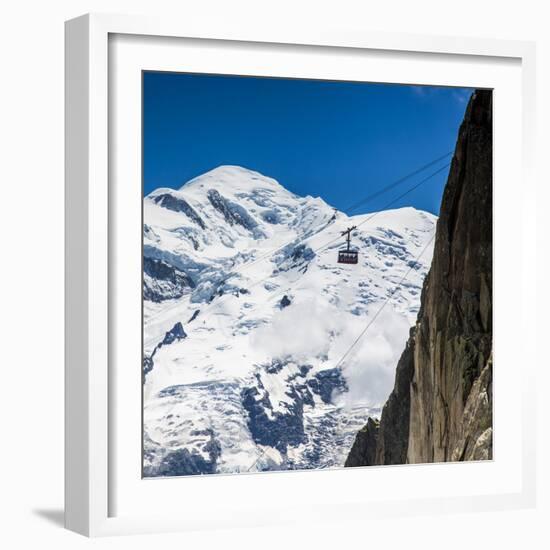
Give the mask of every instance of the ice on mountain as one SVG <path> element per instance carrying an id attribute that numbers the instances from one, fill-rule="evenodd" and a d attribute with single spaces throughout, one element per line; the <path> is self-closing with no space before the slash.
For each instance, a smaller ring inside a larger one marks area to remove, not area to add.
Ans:
<path id="1" fill-rule="evenodd" d="M 208 243 L 208 237 L 202 232 L 194 227 L 178 227 L 173 230 L 174 234 L 179 236 L 191 243 L 195 251 L 203 250 Z"/>
<path id="2" fill-rule="evenodd" d="M 153 459 L 144 469 L 144 477 L 169 476 L 179 476 L 215 473 L 216 469 L 216 464 L 221 452 L 221 447 L 212 430 L 206 430 L 200 431 L 196 430 L 189 433 L 192 436 L 205 436 L 206 440 L 201 449 L 204 452 L 200 453 L 194 450 L 190 451 L 186 447 L 164 453 L 160 450 L 161 458 L 158 460 L 154 460 L 154 454 L 150 444 L 148 452 Z M 203 456 L 206 452 L 207 457 Z"/>
<path id="3" fill-rule="evenodd" d="M 274 224 L 273 225 L 281 223 L 281 219 L 279 213 L 275 210 L 266 210 L 261 213 L 261 215 L 262 219 L 270 224 Z"/>
<path id="4" fill-rule="evenodd" d="M 150 244 L 152 243 L 144 242 L 143 251 L 144 258 L 148 258 L 152 260 L 159 260 L 170 266 L 171 266 L 186 274 L 190 279 L 195 281 L 198 275 L 209 266 L 198 257 L 194 258 L 188 251 L 171 250 Z"/>
<path id="5" fill-rule="evenodd" d="M 242 407 L 240 386 L 235 382 L 228 382 L 221 380 L 214 380 L 187 384 L 169 386 L 156 394 L 145 402 L 144 414 L 151 420 L 144 427 L 144 472 L 146 476 L 192 475 L 224 471 L 245 471 L 250 461 L 249 456 L 255 453 L 255 445 L 251 438 L 246 425 L 246 414 Z"/>
<path id="6" fill-rule="evenodd" d="M 144 322 L 144 464 L 146 475 L 154 476 L 332 467 L 342 465 L 355 434 L 370 414 L 376 416 L 392 386 L 395 364 L 418 311 L 421 286 L 431 261 L 431 247 L 417 263 L 416 258 L 427 245 L 435 228 L 435 216 L 407 208 L 349 217 L 337 212 L 320 198 L 296 196 L 272 179 L 245 168 L 230 166 L 213 169 L 176 190 L 159 189 L 144 200 Z M 342 231 L 351 225 L 358 225 L 352 240 L 359 253 L 359 265 L 346 267 L 336 262 Z M 334 366 L 389 297 L 386 308 L 338 370 Z M 184 201 L 204 221 L 203 229 L 178 201 L 153 198 L 167 194 Z M 179 322 L 186 337 L 161 344 Z M 408 271 L 406 282 L 395 292 Z M 178 208 L 166 207 L 166 200 Z"/>
<path id="7" fill-rule="evenodd" d="M 292 244 L 285 247 L 272 258 L 277 266 L 275 273 L 283 271 L 287 271 L 293 269 L 307 269 L 307 264 L 313 260 L 315 256 L 315 252 L 310 247 L 305 244 Z"/>

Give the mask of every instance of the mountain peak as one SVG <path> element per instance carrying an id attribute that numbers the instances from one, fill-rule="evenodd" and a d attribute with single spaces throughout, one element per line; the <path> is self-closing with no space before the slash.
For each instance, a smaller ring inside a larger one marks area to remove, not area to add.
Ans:
<path id="1" fill-rule="evenodd" d="M 237 191 L 249 191 L 256 188 L 270 189 L 280 192 L 289 192 L 280 184 L 274 179 L 263 175 L 259 172 L 241 166 L 233 165 L 221 165 L 205 173 L 190 180 L 183 185 L 179 190 L 187 190 L 199 187 L 217 188 L 223 186 L 224 189 L 231 189 Z"/>

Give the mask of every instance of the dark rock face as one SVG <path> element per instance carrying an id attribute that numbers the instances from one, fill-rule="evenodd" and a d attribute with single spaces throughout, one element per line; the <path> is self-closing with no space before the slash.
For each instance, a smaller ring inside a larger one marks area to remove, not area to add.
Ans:
<path id="1" fill-rule="evenodd" d="M 257 224 L 253 218 L 248 213 L 245 208 L 238 204 L 234 203 L 223 196 L 216 189 L 210 189 L 207 193 L 208 198 L 213 207 L 221 213 L 226 221 L 231 225 L 239 225 L 252 232 L 257 229 Z"/>
<path id="2" fill-rule="evenodd" d="M 464 409 L 474 384 L 488 363 L 492 348 L 492 93 L 488 91 L 477 91 L 470 102 L 461 129 L 447 184 L 444 192 L 436 237 L 433 262 L 423 289 L 422 305 L 415 336 L 415 368 L 411 389 L 411 408 L 409 442 L 407 458 L 410 463 L 452 460 L 464 427 Z"/>
<path id="3" fill-rule="evenodd" d="M 280 309 L 283 309 L 288 306 L 291 305 L 291 301 L 287 295 L 285 294 L 280 301 L 279 305 Z"/>
<path id="4" fill-rule="evenodd" d="M 324 403 L 328 404 L 332 402 L 332 395 L 335 389 L 344 392 L 349 390 L 345 381 L 339 368 L 333 368 L 331 369 L 326 369 L 315 374 L 314 377 L 310 378 L 307 383 L 313 392 L 319 395 Z"/>
<path id="5" fill-rule="evenodd" d="M 143 284 L 143 299 L 159 303 L 168 299 L 176 299 L 182 297 L 186 290 L 195 288 L 195 284 L 191 277 L 176 268 L 161 260 L 150 258 L 144 255 L 143 262 L 144 279 Z"/>
<path id="6" fill-rule="evenodd" d="M 352 447 L 344 465 L 346 467 L 372 466 L 376 464 L 376 450 L 379 433 L 379 421 L 369 417 L 367 423 L 357 434 Z"/>
<path id="7" fill-rule="evenodd" d="M 409 340 L 397 364 L 394 388 L 383 408 L 380 423 L 378 441 L 375 455 L 377 464 L 402 464 L 406 462 L 407 457 L 410 415 L 410 388 L 414 372 L 414 353 L 415 349 L 414 334 L 414 328 L 411 328 Z"/>
<path id="8" fill-rule="evenodd" d="M 163 345 L 167 345 L 172 343 L 175 341 L 180 340 L 187 337 L 187 335 L 185 332 L 181 323 L 177 322 L 170 331 L 166 333 L 161 343 L 156 349 Z"/>
<path id="9" fill-rule="evenodd" d="M 177 322 L 169 331 L 165 333 L 163 340 L 155 347 L 151 355 L 143 357 L 143 378 L 145 381 L 145 376 L 153 369 L 154 365 L 154 357 L 157 352 L 162 346 L 172 344 L 173 342 L 182 340 L 188 336 L 185 332 L 181 323 Z"/>
<path id="10" fill-rule="evenodd" d="M 190 323 L 195 320 L 198 316 L 200 312 L 200 309 L 196 309 L 193 313 L 192 315 L 188 321 L 188 323 Z"/>
<path id="11" fill-rule="evenodd" d="M 256 387 L 243 389 L 242 400 L 244 409 L 248 412 L 248 425 L 253 438 L 256 443 L 273 447 L 285 454 L 289 445 L 296 446 L 305 442 L 305 436 L 303 418 L 304 397 L 308 399 L 307 395 L 303 396 L 299 395 L 296 389 L 292 388 L 293 403 L 287 406 L 285 412 L 273 412 L 267 393 L 258 400 L 259 392 Z M 258 387 L 263 390 L 263 386 L 258 376 Z"/>
<path id="12" fill-rule="evenodd" d="M 419 314 L 397 368 L 395 386 L 382 412 L 376 448 L 375 464 L 420 463 L 442 461 L 492 459 L 492 135 L 492 92 L 478 90 L 472 96 L 460 129 L 437 225 L 432 265 L 424 283 Z M 371 450 L 362 450 L 370 456 Z"/>
<path id="13" fill-rule="evenodd" d="M 145 476 L 176 476 L 193 475 L 215 473 L 215 465 L 207 461 L 200 455 L 191 453 L 187 449 L 183 448 L 169 453 L 163 458 L 161 464 L 156 468 L 154 472 L 145 472 Z"/>
<path id="14" fill-rule="evenodd" d="M 248 415 L 248 426 L 253 439 L 258 444 L 274 447 L 285 456 L 289 446 L 295 446 L 309 442 L 304 425 L 304 407 L 315 407 L 315 396 L 319 397 L 323 403 L 330 404 L 334 390 L 347 391 L 347 385 L 340 369 L 327 369 L 311 375 L 311 365 L 300 365 L 297 371 L 284 379 L 286 400 L 277 407 L 273 406 L 270 395 L 262 381 L 262 373 L 256 373 L 254 385 L 243 390 L 241 394 L 242 404 Z M 280 373 L 287 363 L 281 360 L 274 360 L 271 364 L 263 366 L 265 373 L 271 375 Z M 316 447 L 314 452 L 320 451 Z"/>
<path id="15" fill-rule="evenodd" d="M 160 463 L 154 467 L 144 469 L 144 477 L 169 476 L 178 476 L 208 474 L 215 473 L 216 469 L 217 461 L 221 453 L 221 447 L 219 443 L 215 438 L 211 429 L 206 435 L 210 437 L 203 450 L 208 454 L 209 460 L 197 452 L 191 452 L 185 448 L 181 448 L 167 453 L 162 459 Z"/>
<path id="16" fill-rule="evenodd" d="M 172 211 L 184 213 L 188 218 L 203 229 L 207 228 L 204 222 L 197 212 L 189 205 L 189 203 L 180 197 L 176 197 L 169 193 L 166 193 L 155 196 L 152 200 L 157 204 Z"/>
<path id="17" fill-rule="evenodd" d="M 153 360 L 151 356 L 144 356 L 143 359 L 143 379 L 145 379 L 145 377 L 153 368 L 154 364 Z"/>

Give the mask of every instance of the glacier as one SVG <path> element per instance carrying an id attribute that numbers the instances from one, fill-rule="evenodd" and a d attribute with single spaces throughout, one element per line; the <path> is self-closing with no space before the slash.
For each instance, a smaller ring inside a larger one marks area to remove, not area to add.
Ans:
<path id="1" fill-rule="evenodd" d="M 342 467 L 356 433 L 371 415 L 376 417 L 392 388 L 396 364 L 419 310 L 422 284 L 431 262 L 436 216 L 410 207 L 352 216 L 338 211 L 317 197 L 295 195 L 273 179 L 239 166 L 221 166 L 184 184 L 180 189 L 158 188 L 144 198 L 143 259 L 143 471 L 145 477 L 154 477 Z M 351 243 L 359 252 L 359 265 L 337 264 L 337 252 L 343 245 L 342 230 L 357 224 Z M 339 361 L 371 320 L 373 324 L 340 365 Z"/>

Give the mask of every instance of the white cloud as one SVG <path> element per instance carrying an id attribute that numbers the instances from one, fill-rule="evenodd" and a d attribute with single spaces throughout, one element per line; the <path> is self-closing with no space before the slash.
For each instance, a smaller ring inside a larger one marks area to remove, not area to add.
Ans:
<path id="1" fill-rule="evenodd" d="M 329 356 L 323 367 L 333 368 L 349 349 L 368 323 L 368 319 L 343 312 L 334 306 L 323 306 L 312 297 L 300 303 L 296 303 L 276 313 L 271 324 L 256 330 L 251 336 L 251 346 L 272 357 L 292 356 L 294 360 L 311 362 L 312 357 Z M 387 306 L 369 327 L 367 331 L 346 357 L 341 367 L 349 386 L 349 391 L 340 396 L 339 402 L 347 407 L 362 405 L 370 407 L 382 406 L 394 385 L 395 369 L 408 337 L 410 326 L 406 318 Z"/>
<path id="2" fill-rule="evenodd" d="M 387 398 L 393 387 L 395 376 L 396 365 L 403 350 L 409 333 L 409 324 L 405 318 L 388 308 L 383 310 L 356 347 L 350 354 L 342 367 L 349 385 L 349 393 L 344 396 L 348 406 L 363 402 L 370 407 L 381 406 Z"/>
<path id="3" fill-rule="evenodd" d="M 328 353 L 330 344 L 330 332 L 339 329 L 339 319 L 341 315 L 336 308 L 328 307 L 321 307 L 320 303 L 311 297 L 303 302 L 294 303 L 290 306 L 276 313 L 273 317 L 272 323 L 255 331 L 251 338 L 252 347 L 263 350 L 273 357 L 281 357 L 289 355 L 298 361 Z"/>

